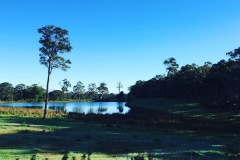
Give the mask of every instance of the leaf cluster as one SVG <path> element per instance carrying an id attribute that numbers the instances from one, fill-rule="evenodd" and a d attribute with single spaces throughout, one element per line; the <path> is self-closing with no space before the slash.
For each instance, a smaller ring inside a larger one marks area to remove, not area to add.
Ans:
<path id="1" fill-rule="evenodd" d="M 68 37 L 68 31 L 52 25 L 48 25 L 37 30 L 41 35 L 42 33 L 41 39 L 40 37 L 39 43 L 43 46 L 39 48 L 40 54 L 39 53 L 40 59 L 40 63 L 48 68 L 49 68 L 49 72 L 51 73 L 52 69 L 59 68 L 64 71 L 69 68 L 69 64 L 71 64 L 71 61 L 67 59 L 66 61 L 63 57 L 59 56 L 59 53 L 64 54 L 62 53 L 69 52 L 70 52 L 72 48 Z"/>

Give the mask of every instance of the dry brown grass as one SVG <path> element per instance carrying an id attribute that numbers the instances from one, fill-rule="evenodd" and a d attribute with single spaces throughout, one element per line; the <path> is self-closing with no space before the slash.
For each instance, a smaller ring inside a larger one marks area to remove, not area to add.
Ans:
<path id="1" fill-rule="evenodd" d="M 43 117 L 43 111 L 42 109 L 34 108 L 22 108 L 6 107 L 0 107 L 0 114 L 9 115 L 19 116 L 28 117 Z M 48 110 L 48 112 L 47 117 L 51 118 L 60 117 L 65 117 L 66 115 L 66 113 L 53 110 Z"/>

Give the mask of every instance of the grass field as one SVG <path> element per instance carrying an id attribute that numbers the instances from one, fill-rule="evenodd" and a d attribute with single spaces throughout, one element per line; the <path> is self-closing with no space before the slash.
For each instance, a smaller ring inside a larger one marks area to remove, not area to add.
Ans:
<path id="1" fill-rule="evenodd" d="M 50 113 L 51 118 L 45 119 L 41 119 L 41 112 L 37 109 L 15 109 L 13 112 L 12 109 L 0 109 L 0 160 L 10 159 L 14 160 L 18 158 L 24 160 L 36 159 L 61 160 L 64 155 L 70 159 L 74 159 L 109 160 L 127 160 L 135 157 L 135 160 L 141 160 L 141 156 L 144 156 L 146 160 L 155 159 L 169 160 L 174 159 L 185 160 L 197 160 L 206 159 L 210 160 L 221 159 L 238 158 L 240 137 L 238 134 L 203 131 L 176 129 L 164 127 L 164 128 L 153 126 L 127 124 L 110 122 L 106 123 L 95 121 L 88 122 L 86 121 L 67 118 L 64 114 L 54 113 Z M 159 102 L 145 102 L 148 103 L 161 103 Z"/>
<path id="2" fill-rule="evenodd" d="M 131 107 L 140 107 L 152 109 L 157 110 L 164 111 L 176 114 L 180 114 L 184 116 L 195 117 L 210 119 L 216 119 L 227 120 L 240 121 L 240 114 L 236 114 L 223 112 L 219 112 L 214 110 L 210 110 L 206 108 L 205 108 L 198 103 L 184 100 L 178 100 L 174 99 L 170 100 L 160 99 L 132 99 L 132 101 L 127 104 Z"/>

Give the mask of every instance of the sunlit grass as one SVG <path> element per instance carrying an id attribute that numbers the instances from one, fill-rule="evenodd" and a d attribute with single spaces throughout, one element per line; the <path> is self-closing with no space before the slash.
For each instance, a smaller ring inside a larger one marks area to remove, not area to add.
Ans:
<path id="1" fill-rule="evenodd" d="M 90 122 L 66 118 L 66 117 L 42 119 L 41 116 L 37 117 L 19 114 L 19 110 L 13 110 L 10 115 L 5 109 L 6 114 L 0 113 L 0 159 L 11 159 L 15 160 L 17 158 L 29 160 L 32 155 L 36 155 L 39 160 L 42 159 L 49 158 L 49 160 L 61 159 L 65 154 L 69 154 L 70 158 L 75 157 L 80 160 L 85 153 L 86 156 L 90 150 L 91 154 L 91 160 L 112 160 L 110 159 L 126 160 L 138 155 L 144 155 L 146 160 L 149 153 L 153 154 L 156 158 L 164 160 L 169 159 L 226 159 L 224 150 L 226 142 L 232 144 L 232 143 L 240 140 L 237 134 L 202 132 L 190 130 L 172 129 L 165 129 L 154 126 L 146 126 L 123 124 L 115 124 L 111 122 L 107 124 L 103 123 Z M 37 113 L 40 111 L 35 109 L 30 111 L 27 109 L 23 109 L 22 112 L 30 113 L 36 111 Z"/>
<path id="2" fill-rule="evenodd" d="M 183 157 L 187 158 L 194 157 L 223 157 L 222 146 L 225 142 L 236 141 L 236 136 L 228 135 L 223 138 L 217 134 L 213 133 L 202 133 L 184 130 L 163 130 L 159 128 L 144 127 L 132 125 L 114 125 L 110 126 L 103 124 L 87 123 L 75 120 L 64 118 L 50 118 L 45 120 L 38 118 L 34 118 L 10 116 L 1 115 L 0 128 L 0 159 L 13 159 L 17 158 L 24 159 L 30 159 L 31 155 L 36 155 L 40 159 L 48 158 L 51 159 L 61 159 L 65 153 L 69 153 L 69 156 L 73 156 L 79 159 L 84 155 L 88 153 L 89 147 L 92 153 L 91 156 L 91 160 L 110 159 L 126 160 L 139 154 L 142 154 L 146 157 L 151 152 L 164 160 L 170 157 Z"/>

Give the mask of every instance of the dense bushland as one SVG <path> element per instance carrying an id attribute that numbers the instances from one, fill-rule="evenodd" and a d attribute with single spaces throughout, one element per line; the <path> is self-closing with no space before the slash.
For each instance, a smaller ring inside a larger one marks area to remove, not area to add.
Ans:
<path id="1" fill-rule="evenodd" d="M 69 91 L 70 86 L 71 88 L 70 82 L 65 79 L 64 80 L 63 84 L 61 84 L 61 90 L 53 90 L 49 92 L 49 100 L 54 101 L 125 101 L 126 97 L 126 96 L 122 91 L 118 94 L 109 93 L 108 89 L 105 83 L 100 83 L 100 86 L 97 87 L 94 83 L 89 84 L 86 92 L 85 86 L 79 81 L 76 85 L 72 87 L 72 91 Z M 15 101 L 38 102 L 42 102 L 44 101 L 45 93 L 45 89 L 37 84 L 30 85 L 30 86 L 23 84 L 22 83 L 15 86 L 8 82 L 2 82 L 4 83 L 0 83 L 0 101 Z"/>
<path id="2" fill-rule="evenodd" d="M 199 102 L 205 106 L 223 111 L 240 111 L 240 47 L 231 52 L 226 53 L 230 58 L 227 60 L 222 60 L 215 64 L 209 62 L 205 62 L 204 66 L 198 66 L 195 64 L 188 64 L 178 69 L 179 66 L 174 58 L 170 58 L 164 61 L 168 75 L 159 75 L 147 81 L 137 81 L 136 84 L 130 87 L 130 91 L 128 95 L 130 101 L 131 97 L 140 98 L 156 98 L 179 99 L 189 99 L 194 100 Z"/>

